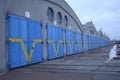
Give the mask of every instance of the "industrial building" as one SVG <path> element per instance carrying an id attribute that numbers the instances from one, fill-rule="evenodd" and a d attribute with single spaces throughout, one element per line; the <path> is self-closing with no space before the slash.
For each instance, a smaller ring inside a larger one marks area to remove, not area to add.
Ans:
<path id="1" fill-rule="evenodd" d="M 10 69 L 27 65 L 41 62 L 47 60 L 49 60 L 73 54 L 79 53 L 90 50 L 109 45 L 109 41 L 110 39 L 105 35 L 104 35 L 102 31 L 96 31 L 95 25 L 91 22 L 89 22 L 84 25 L 81 23 L 77 16 L 71 8 L 65 1 L 66 0 L 1 0 L 0 3 L 0 28 L 1 26 L 0 33 L 0 73 L 4 73 Z"/>

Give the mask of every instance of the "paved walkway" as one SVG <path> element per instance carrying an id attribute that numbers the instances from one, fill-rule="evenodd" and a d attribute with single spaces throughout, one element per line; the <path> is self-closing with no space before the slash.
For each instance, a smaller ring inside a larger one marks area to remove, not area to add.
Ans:
<path id="1" fill-rule="evenodd" d="M 8 73 L 6 75 L 0 76 L 0 80 L 120 80 L 120 61 L 118 60 L 113 60 L 107 63 L 106 62 L 109 56 L 109 53 L 110 49 L 114 46 L 108 46 L 106 47 L 90 51 L 85 53 L 81 53 L 76 55 L 66 56 L 65 58 L 61 58 L 50 61 L 48 61 L 33 65 L 22 68 L 12 70 Z"/>

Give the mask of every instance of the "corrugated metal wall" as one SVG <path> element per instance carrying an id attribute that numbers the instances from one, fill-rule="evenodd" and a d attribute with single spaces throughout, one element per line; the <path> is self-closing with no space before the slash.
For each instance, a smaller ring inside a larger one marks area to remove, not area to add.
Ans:
<path id="1" fill-rule="evenodd" d="M 40 23 L 30 20 L 25 19 L 17 16 L 9 15 L 7 19 L 8 23 L 8 47 L 9 63 L 9 68 L 12 68 L 21 66 L 29 64 L 36 63 L 42 61 L 42 36 L 41 32 L 42 27 Z"/>
<path id="2" fill-rule="evenodd" d="M 83 48 L 82 39 L 82 34 L 77 32 L 76 36 L 77 34 L 77 41 L 76 39 L 77 43 L 77 47 L 78 53 L 83 52 Z"/>
<path id="3" fill-rule="evenodd" d="M 64 51 L 63 40 L 62 28 L 61 28 L 54 26 L 51 25 L 47 25 L 47 40 L 48 44 L 47 42 L 48 54 L 48 59 L 53 59 L 58 57 L 62 57 L 64 55 Z"/>
<path id="4" fill-rule="evenodd" d="M 66 30 L 66 47 L 67 55 L 74 54 L 75 54 L 75 38 L 74 40 L 75 36 L 74 32 L 70 30 Z"/>
<path id="5" fill-rule="evenodd" d="M 18 67 L 25 65 L 32 64 L 43 61 L 43 54 L 44 54 L 42 50 L 43 50 L 42 37 L 42 24 L 38 22 L 31 20 L 26 19 L 21 17 L 12 15 L 8 15 L 7 19 L 8 25 L 8 46 L 9 64 L 9 68 L 13 68 Z M 74 32 L 71 30 L 67 29 L 65 33 L 66 33 L 66 54 L 69 55 L 77 53 L 82 53 L 85 47 L 85 51 L 87 51 L 101 47 L 108 45 L 109 45 L 109 41 L 102 39 L 97 38 L 89 35 L 84 35 L 85 39 L 84 43 L 85 45 L 84 47 L 82 41 L 83 41 L 82 37 L 83 35 L 79 32 Z M 52 59 L 60 57 L 63 57 L 64 55 L 63 33 L 63 29 L 60 27 L 55 26 L 47 24 L 46 30 L 47 34 L 46 33 L 47 39 L 47 52 L 48 59 Z"/>

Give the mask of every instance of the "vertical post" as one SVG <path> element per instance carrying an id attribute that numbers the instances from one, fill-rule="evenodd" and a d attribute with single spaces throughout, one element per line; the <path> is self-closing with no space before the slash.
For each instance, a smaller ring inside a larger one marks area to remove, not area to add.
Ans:
<path id="1" fill-rule="evenodd" d="M 64 54 L 63 61 L 65 61 L 66 53 L 66 29 L 63 28 L 63 39 L 64 43 L 63 41 L 64 49 Z"/>
<path id="2" fill-rule="evenodd" d="M 47 24 L 43 23 L 42 24 L 42 33 L 43 37 L 42 35 L 43 45 L 43 51 L 44 55 L 43 53 L 43 59 L 46 60 L 48 59 L 48 55 L 47 52 L 48 54 L 47 50 L 48 52 L 47 47 L 47 43 L 48 45 L 47 40 Z"/>
<path id="3" fill-rule="evenodd" d="M 8 49 L 7 36 L 8 36 L 7 33 L 8 24 L 5 22 L 7 22 L 6 17 L 7 17 L 6 12 L 7 14 L 6 10 L 1 8 L 0 11 L 0 25 L 1 23 L 0 28 L 0 42 L 1 40 L 0 49 L 0 53 L 1 51 L 0 56 L 0 75 L 1 75 L 7 72 L 8 70 Z"/>

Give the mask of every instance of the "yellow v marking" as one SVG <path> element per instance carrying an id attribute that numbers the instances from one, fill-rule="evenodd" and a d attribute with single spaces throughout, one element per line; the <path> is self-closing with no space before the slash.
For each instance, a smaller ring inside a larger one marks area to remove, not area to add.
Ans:
<path id="1" fill-rule="evenodd" d="M 48 43 L 52 43 L 52 45 L 54 49 L 56 56 L 58 56 L 59 47 L 62 42 L 63 44 L 63 41 L 62 40 L 58 41 L 57 47 L 56 48 L 55 44 L 53 40 L 48 40 Z"/>
<path id="2" fill-rule="evenodd" d="M 32 43 L 32 48 L 30 52 L 30 54 L 29 56 L 27 51 L 23 40 L 18 38 L 10 38 L 9 41 L 12 42 L 17 42 L 21 44 L 24 54 L 29 64 L 30 62 L 31 61 L 34 50 L 34 48 L 36 44 L 37 43 L 41 43 L 43 41 L 41 40 L 34 40 L 33 45 Z"/>
<path id="3" fill-rule="evenodd" d="M 69 46 L 71 54 L 74 46 L 74 40 L 71 44 L 70 41 L 67 41 L 67 43 Z"/>

